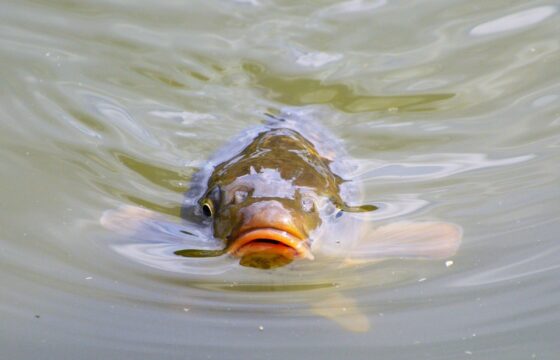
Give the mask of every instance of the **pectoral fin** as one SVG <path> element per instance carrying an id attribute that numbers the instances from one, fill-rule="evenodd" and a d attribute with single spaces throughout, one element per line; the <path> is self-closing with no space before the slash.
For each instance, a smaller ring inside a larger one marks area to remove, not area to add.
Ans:
<path id="1" fill-rule="evenodd" d="M 316 302 L 311 305 L 311 311 L 317 315 L 322 316 L 335 322 L 347 330 L 355 332 L 367 332 L 370 328 L 370 322 L 366 315 L 359 310 L 354 299 L 345 296 L 337 292 L 335 292 L 330 294 L 326 297 Z"/>
<path id="2" fill-rule="evenodd" d="M 215 257 L 224 255 L 227 251 L 222 249 L 216 250 L 209 250 L 189 249 L 185 249 L 181 250 L 178 250 L 174 252 L 174 254 L 179 256 L 186 257 L 203 258 L 208 257 Z"/>
<path id="3" fill-rule="evenodd" d="M 428 259 L 444 259 L 455 255 L 461 242 L 462 232 L 460 227 L 451 223 L 435 222 L 397 222 L 375 228 L 370 230 L 366 228 L 361 237 L 350 252 L 345 254 L 351 258 L 362 259 L 403 258 Z"/>

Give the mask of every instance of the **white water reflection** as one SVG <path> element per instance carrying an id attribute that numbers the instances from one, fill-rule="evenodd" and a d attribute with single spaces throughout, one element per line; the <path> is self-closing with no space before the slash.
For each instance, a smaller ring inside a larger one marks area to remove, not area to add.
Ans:
<path id="1" fill-rule="evenodd" d="M 524 28 L 538 23 L 555 14 L 558 9 L 554 6 L 542 6 L 522 11 L 483 23 L 476 26 L 470 31 L 471 34 L 477 36 L 488 35 L 508 31 Z"/>
<path id="2" fill-rule="evenodd" d="M 363 13 L 385 6 L 388 2 L 385 0 L 375 0 L 371 1 L 357 0 L 350 0 L 330 6 L 324 9 L 320 10 L 317 14 L 322 17 L 337 17 L 343 15 L 349 15 L 359 13 Z"/>
<path id="3" fill-rule="evenodd" d="M 65 114 L 61 116 L 63 117 L 62 118 L 65 122 L 73 127 L 83 134 L 89 137 L 93 138 L 97 140 L 100 140 L 104 137 L 99 133 L 77 121 L 72 117 Z"/>
<path id="4" fill-rule="evenodd" d="M 217 120 L 217 116 L 207 113 L 198 113 L 186 111 L 160 110 L 154 110 L 149 112 L 150 114 L 164 119 L 174 120 L 179 122 L 183 125 L 190 125 L 198 122 L 205 121 L 212 121 Z"/>
<path id="5" fill-rule="evenodd" d="M 377 165 L 374 169 L 370 170 L 364 169 L 367 165 L 362 164 L 360 167 L 365 170 L 357 176 L 359 180 L 395 180 L 418 181 L 442 178 L 457 174 L 486 168 L 516 164 L 534 159 L 535 155 L 531 154 L 495 160 L 489 159 L 486 154 L 473 153 L 471 154 L 433 154 L 412 156 L 407 159 L 411 162 L 393 163 L 388 163 Z M 369 163 L 366 159 L 365 164 Z"/>
<path id="6" fill-rule="evenodd" d="M 320 67 L 325 65 L 339 60 L 343 58 L 343 54 L 332 54 L 321 52 L 299 52 L 298 50 L 296 57 L 296 63 L 303 66 L 310 67 Z M 293 50 L 294 52 L 297 50 Z"/>
<path id="7" fill-rule="evenodd" d="M 537 108 L 546 106 L 553 103 L 558 100 L 559 96 L 555 94 L 548 94 L 550 95 L 545 95 L 540 97 L 536 99 L 532 102 L 532 105 Z"/>

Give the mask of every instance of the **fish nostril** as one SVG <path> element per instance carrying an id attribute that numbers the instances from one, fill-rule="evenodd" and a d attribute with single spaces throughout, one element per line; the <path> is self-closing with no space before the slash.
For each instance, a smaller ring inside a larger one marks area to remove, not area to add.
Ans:
<path id="1" fill-rule="evenodd" d="M 240 204 L 245 201 L 248 195 L 248 192 L 246 191 L 239 190 L 234 192 L 234 201 L 236 204 Z"/>
<path id="2" fill-rule="evenodd" d="M 303 211 L 308 212 L 308 213 L 314 210 L 315 206 L 313 199 L 312 199 L 308 197 L 304 197 L 301 202 L 301 204 Z"/>

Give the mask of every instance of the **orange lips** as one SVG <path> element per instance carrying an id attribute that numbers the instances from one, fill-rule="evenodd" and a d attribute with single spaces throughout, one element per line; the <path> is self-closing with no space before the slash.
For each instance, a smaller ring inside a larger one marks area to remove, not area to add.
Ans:
<path id="1" fill-rule="evenodd" d="M 242 257 L 249 255 L 260 253 L 273 253 L 284 257 L 288 259 L 292 259 L 296 257 L 308 259 L 312 260 L 314 258 L 309 248 L 306 244 L 304 240 L 286 231 L 274 228 L 259 228 L 244 232 L 234 240 L 230 247 L 229 252 L 235 256 Z"/>

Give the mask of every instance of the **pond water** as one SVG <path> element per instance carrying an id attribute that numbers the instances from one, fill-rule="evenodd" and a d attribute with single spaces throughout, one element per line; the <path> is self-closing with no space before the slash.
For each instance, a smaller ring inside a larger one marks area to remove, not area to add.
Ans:
<path id="1" fill-rule="evenodd" d="M 560 352 L 560 284 L 560 167 L 560 8 L 556 1 L 277 1 L 259 0 L 141 1 L 3 0 L 0 5 L 0 157 L 0 349 L 5 359 L 267 359 L 304 358 L 342 359 L 557 359 Z M 439 261 L 395 260 L 339 271 L 329 267 L 293 268 L 269 271 L 208 266 L 200 275 L 189 269 L 189 260 L 175 257 L 156 245 L 129 242 L 98 225 L 102 212 L 128 203 L 176 217 L 190 178 L 212 153 L 243 129 L 261 123 L 265 112 L 286 107 L 316 112 L 322 125 L 339 137 L 360 166 L 353 176 L 364 183 L 366 201 L 387 204 L 386 217 L 397 219 L 436 219 L 461 225 L 465 234 L 457 256 Z M 368 332 L 356 333 L 310 311 L 312 304 L 339 292 L 372 324 Z"/>

